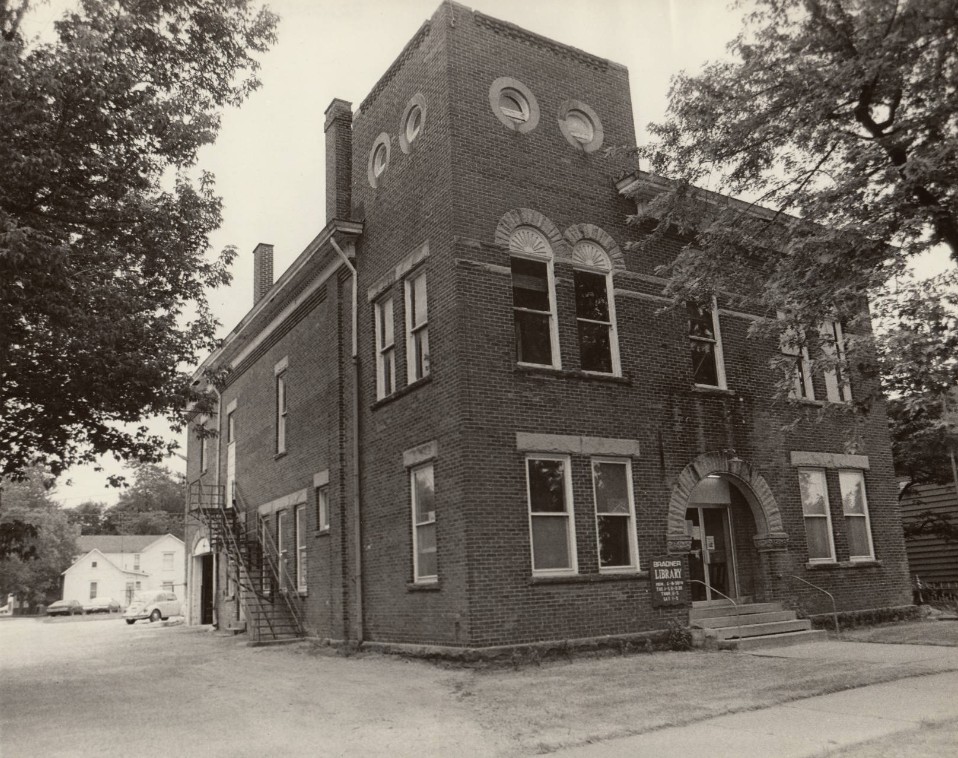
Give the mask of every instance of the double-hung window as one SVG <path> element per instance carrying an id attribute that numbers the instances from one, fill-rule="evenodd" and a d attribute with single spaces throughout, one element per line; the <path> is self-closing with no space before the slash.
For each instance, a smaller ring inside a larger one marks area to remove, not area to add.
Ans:
<path id="1" fill-rule="evenodd" d="M 174 560 L 175 554 L 172 552 L 164 552 L 162 555 L 162 571 L 172 571 L 174 567 Z"/>
<path id="2" fill-rule="evenodd" d="M 414 581 L 424 583 L 438 581 L 436 525 L 436 512 L 434 492 L 434 468 L 432 463 L 410 470 L 411 481 L 413 534 L 413 553 Z"/>
<path id="3" fill-rule="evenodd" d="M 276 454 L 286 453 L 287 412 L 288 414 L 287 393 L 287 375 L 284 370 L 276 375 Z"/>
<path id="4" fill-rule="evenodd" d="M 819 333 L 821 344 L 821 348 L 827 360 L 827 366 L 824 373 L 827 400 L 831 402 L 846 403 L 852 401 L 851 388 L 845 369 L 845 343 L 843 330 L 841 325 L 837 320 L 826 321 L 820 328 Z"/>
<path id="5" fill-rule="evenodd" d="M 133 559 L 133 571 L 140 571 L 140 554 L 134 554 Z"/>
<path id="6" fill-rule="evenodd" d="M 321 531 L 328 531 L 330 527 L 329 502 L 329 486 L 316 487 L 317 529 Z"/>
<path id="7" fill-rule="evenodd" d="M 631 471 L 631 467 L 628 461 L 613 459 L 592 459 L 592 475 L 597 524 L 600 571 L 639 569 Z"/>
<path id="8" fill-rule="evenodd" d="M 424 271 L 405 282 L 405 301 L 407 341 L 407 382 L 411 383 L 423 378 L 430 373 L 430 368 L 427 305 L 426 275 Z"/>
<path id="9" fill-rule="evenodd" d="M 512 234 L 510 241 L 512 284 L 517 360 L 520 364 L 560 367 L 554 291 L 552 251 L 542 234 L 529 227 L 520 227 Z"/>
<path id="10" fill-rule="evenodd" d="M 296 583 L 298 592 L 303 593 L 307 592 L 307 566 L 306 543 L 306 504 L 301 504 L 296 507 L 294 513 L 294 521 L 296 548 L 296 562 L 295 567 Z"/>
<path id="11" fill-rule="evenodd" d="M 803 331 L 793 326 L 789 326 L 783 330 L 780 343 L 782 355 L 785 356 L 788 367 L 790 381 L 789 390 L 789 398 L 796 399 L 815 400 L 808 350 L 805 341 Z M 785 313 L 779 313 L 779 319 L 785 318 Z"/>
<path id="12" fill-rule="evenodd" d="M 578 264 L 574 271 L 575 300 L 581 368 L 585 371 L 612 374 L 619 374 L 618 352 L 611 281 L 611 264 L 605 252 L 595 243 L 585 241 L 577 244 L 573 252 L 573 260 Z"/>
<path id="13" fill-rule="evenodd" d="M 385 398 L 395 392 L 395 358 L 393 297 L 388 297 L 377 302 L 375 308 L 376 351 L 377 367 L 377 399 Z"/>
<path id="14" fill-rule="evenodd" d="M 206 435 L 205 425 L 201 424 L 199 428 L 203 435 L 200 439 L 199 450 L 199 470 L 201 474 L 206 473 L 208 469 L 209 461 L 209 439 Z"/>
<path id="15" fill-rule="evenodd" d="M 723 354 L 717 306 L 713 297 L 712 302 L 705 305 L 692 302 L 687 303 L 687 310 L 689 325 L 689 336 L 692 364 L 693 383 L 699 386 L 716 387 L 724 389 L 726 385 Z"/>
<path id="16" fill-rule="evenodd" d="M 798 473 L 806 536 L 809 563 L 835 562 L 835 553 L 825 470 L 799 468 Z"/>
<path id="17" fill-rule="evenodd" d="M 564 574 L 574 574 L 577 570 L 572 494 L 568 457 L 558 456 L 537 455 L 526 458 L 527 478 L 527 493 L 529 507 L 533 573 L 537 575 Z"/>
<path id="18" fill-rule="evenodd" d="M 863 473 L 859 470 L 838 470 L 839 484 L 846 527 L 850 561 L 874 560 L 874 553 Z"/>
<path id="19" fill-rule="evenodd" d="M 90 581 L 90 587 L 89 596 L 91 600 L 97 597 L 98 583 L 94 581 Z"/>

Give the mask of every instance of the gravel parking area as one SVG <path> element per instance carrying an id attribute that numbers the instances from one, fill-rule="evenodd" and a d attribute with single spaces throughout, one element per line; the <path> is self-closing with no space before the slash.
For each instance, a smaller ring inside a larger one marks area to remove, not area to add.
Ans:
<path id="1" fill-rule="evenodd" d="M 69 620 L 0 619 L 0 753 L 6 758 L 42 756 L 91 756 L 157 750 L 177 756 L 258 756 L 280 752 L 286 756 L 514 756 L 535 754 L 699 720 L 877 682 L 958 669 L 958 654 L 931 656 L 916 648 L 913 655 L 889 658 L 879 645 L 847 645 L 871 654 L 847 655 L 841 643 L 825 643 L 783 656 L 760 656 L 716 651 L 580 658 L 515 669 L 507 667 L 461 668 L 368 653 L 348 658 L 306 642 L 284 647 L 249 648 L 245 641 L 174 623 L 127 625 L 117 618 L 83 619 Z"/>

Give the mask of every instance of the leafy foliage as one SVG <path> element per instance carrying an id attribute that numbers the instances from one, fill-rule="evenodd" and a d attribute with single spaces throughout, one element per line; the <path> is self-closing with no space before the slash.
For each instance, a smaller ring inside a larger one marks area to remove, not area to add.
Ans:
<path id="1" fill-rule="evenodd" d="M 75 539 L 79 531 L 69 521 L 66 514 L 51 496 L 53 479 L 49 472 L 39 467 L 34 467 L 27 470 L 22 481 L 3 481 L 2 510 L 0 514 L 0 526 L 11 525 L 22 534 L 18 549 L 0 554 L 0 596 L 12 593 L 32 604 L 40 603 L 59 597 L 60 575 L 72 563 L 76 548 Z M 28 527 L 24 532 L 22 524 Z"/>
<path id="2" fill-rule="evenodd" d="M 741 299 L 770 318 L 785 311 L 796 333 L 834 317 L 854 329 L 868 320 L 865 298 L 901 274 L 913 256 L 943 243 L 958 261 L 958 6 L 952 0 L 755 0 L 742 32 L 728 47 L 735 61 L 711 63 L 698 75 L 681 74 L 673 81 L 667 123 L 651 125 L 652 144 L 637 151 L 655 173 L 669 177 L 659 191 L 636 197 L 640 207 L 632 222 L 649 232 L 644 243 L 650 245 L 663 235 L 678 233 L 687 243 L 664 272 L 672 277 L 668 290 L 676 301 L 704 301 L 719 289 L 743 294 Z M 873 373 L 871 341 L 851 339 L 844 370 Z M 859 410 L 868 411 L 871 398 L 858 396 Z M 755 203 L 732 200 L 731 195 L 748 197 Z"/>
<path id="3" fill-rule="evenodd" d="M 27 41 L 23 29 L 29 2 L 0 2 L 0 262 L 0 474 L 17 475 L 33 462 L 45 463 L 54 474 L 106 451 L 130 460 L 157 461 L 169 445 L 142 426 L 129 431 L 126 425 L 157 414 L 176 422 L 189 397 L 188 376 L 180 367 L 194 365 L 198 351 L 212 348 L 216 323 L 208 309 L 205 291 L 228 282 L 232 248 L 212 256 L 207 237 L 221 222 L 221 204 L 208 173 L 193 176 L 198 150 L 215 140 L 223 107 L 239 105 L 257 86 L 255 54 L 264 52 L 274 40 L 275 16 L 245 0 L 84 0 L 55 23 L 55 41 Z"/>

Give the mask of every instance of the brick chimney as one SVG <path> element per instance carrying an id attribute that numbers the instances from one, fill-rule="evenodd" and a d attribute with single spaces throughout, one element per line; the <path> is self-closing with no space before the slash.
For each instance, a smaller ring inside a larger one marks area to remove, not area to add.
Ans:
<path id="1" fill-rule="evenodd" d="M 274 246 L 270 244 L 260 243 L 253 250 L 254 260 L 254 305 L 261 300 L 273 285 L 273 258 Z"/>
<path id="2" fill-rule="evenodd" d="M 336 219 L 349 220 L 351 207 L 352 113 L 351 103 L 340 99 L 333 99 L 327 109 L 324 129 L 326 142 L 326 222 Z"/>

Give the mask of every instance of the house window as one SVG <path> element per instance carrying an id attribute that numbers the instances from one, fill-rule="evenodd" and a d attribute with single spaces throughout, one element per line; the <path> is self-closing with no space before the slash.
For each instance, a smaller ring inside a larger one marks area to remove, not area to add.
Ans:
<path id="1" fill-rule="evenodd" d="M 138 592 L 141 588 L 141 583 L 140 581 L 136 581 L 135 584 L 135 588 Z"/>
<path id="2" fill-rule="evenodd" d="M 270 565 L 272 553 L 272 543 L 268 523 L 266 518 L 260 517 L 260 585 L 264 594 L 268 596 L 271 594 L 272 588 Z"/>
<path id="3" fill-rule="evenodd" d="M 427 376 L 430 372 L 427 306 L 426 274 L 424 272 L 405 282 L 407 342 L 407 382 L 411 383 Z"/>
<path id="4" fill-rule="evenodd" d="M 94 560 L 94 561 L 91 562 L 91 568 L 97 568 L 98 564 L 98 562 Z"/>
<path id="5" fill-rule="evenodd" d="M 825 471 L 821 469 L 799 469 L 798 473 L 806 536 L 809 562 L 835 562 L 835 554 Z"/>
<path id="6" fill-rule="evenodd" d="M 533 573 L 537 575 L 564 574 L 575 573 L 577 569 L 572 512 L 572 497 L 568 457 L 538 456 L 526 459 L 527 477 L 527 492 L 529 507 Z"/>
<path id="7" fill-rule="evenodd" d="M 842 325 L 836 321 L 826 321 L 820 329 L 821 348 L 830 365 L 825 369 L 824 374 L 827 400 L 831 402 L 844 403 L 850 402 L 852 398 L 850 385 L 845 370 L 845 343 Z"/>
<path id="8" fill-rule="evenodd" d="M 174 583 L 170 581 L 171 582 L 163 582 L 161 588 L 164 592 L 173 593 L 174 591 Z M 228 572 L 228 576 L 232 573 Z"/>
<path id="9" fill-rule="evenodd" d="M 584 241 L 577 244 L 573 252 L 573 258 L 577 265 L 574 271 L 574 280 L 578 334 L 581 368 L 585 371 L 612 374 L 619 373 L 617 343 L 611 282 L 611 262 L 601 247 L 590 241 Z"/>
<path id="10" fill-rule="evenodd" d="M 874 553 L 863 473 L 858 470 L 838 470 L 839 482 L 843 508 L 845 518 L 850 560 L 874 560 Z"/>
<path id="11" fill-rule="evenodd" d="M 418 582 L 432 582 L 437 580 L 437 556 L 436 523 L 434 488 L 434 468 L 431 464 L 411 470 L 412 511 L 413 523 L 413 548 L 414 580 Z"/>
<path id="12" fill-rule="evenodd" d="M 393 299 L 389 297 L 378 302 L 375 306 L 375 318 L 377 365 L 377 400 L 386 397 L 395 391 L 395 356 L 394 333 Z"/>
<path id="13" fill-rule="evenodd" d="M 815 400 L 814 391 L 811 375 L 809 355 L 805 344 L 804 333 L 790 325 L 783 330 L 780 341 L 781 353 L 785 356 L 791 382 L 789 389 L 789 397 L 793 399 L 800 399 Z M 780 320 L 786 318 L 785 313 L 779 313 Z"/>
<path id="14" fill-rule="evenodd" d="M 687 303 L 687 310 L 689 322 L 689 335 L 692 363 L 693 384 L 701 386 L 726 388 L 723 356 L 717 306 L 714 298 L 709 306 L 691 302 Z"/>
<path id="15" fill-rule="evenodd" d="M 596 513 L 600 570 L 639 569 L 631 472 L 629 461 L 610 459 L 592 459 L 593 488 Z"/>
<path id="16" fill-rule="evenodd" d="M 133 570 L 137 571 L 140 570 L 140 554 L 134 554 L 133 559 Z"/>
<path id="17" fill-rule="evenodd" d="M 297 590 L 302 593 L 307 592 L 307 577 L 306 534 L 305 524 L 306 516 L 306 506 L 303 504 L 296 507 L 295 512 L 296 563 L 296 576 Z"/>
<path id="18" fill-rule="evenodd" d="M 276 454 L 286 453 L 286 439 L 288 406 L 287 399 L 287 376 L 285 371 L 276 375 Z"/>
<path id="19" fill-rule="evenodd" d="M 205 473 L 208 469 L 209 458 L 208 437 L 204 436 L 200 439 L 199 452 L 199 467 L 200 473 Z"/>
<path id="20" fill-rule="evenodd" d="M 286 557 L 285 536 L 285 524 L 287 515 L 285 510 L 277 512 L 276 518 L 276 541 L 277 553 L 281 561 L 285 561 Z M 279 568 L 282 572 L 282 563 Z"/>
<path id="21" fill-rule="evenodd" d="M 322 531 L 328 531 L 330 527 L 329 502 L 329 486 L 317 487 L 316 489 L 317 528 Z"/>
<path id="22" fill-rule="evenodd" d="M 94 581 L 90 582 L 89 599 L 93 599 L 97 597 L 97 591 L 98 583 Z"/>
<path id="23" fill-rule="evenodd" d="M 174 553 L 170 552 L 166 552 L 162 554 L 162 571 L 169 571 L 173 570 L 174 566 Z"/>
<path id="24" fill-rule="evenodd" d="M 519 227 L 510 239 L 513 304 L 518 362 L 522 364 L 549 366 L 559 368 L 558 338 L 556 324 L 554 286 L 552 264 L 552 251 L 542 234 L 529 227 Z"/>

